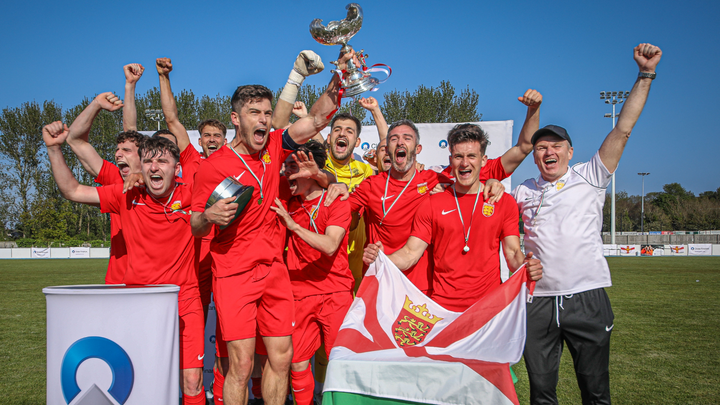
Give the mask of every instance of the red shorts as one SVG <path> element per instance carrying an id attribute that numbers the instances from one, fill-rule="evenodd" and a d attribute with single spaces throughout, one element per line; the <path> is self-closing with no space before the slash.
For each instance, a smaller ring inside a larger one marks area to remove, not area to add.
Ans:
<path id="1" fill-rule="evenodd" d="M 201 301 L 203 306 L 209 305 L 211 300 L 212 284 L 212 258 L 210 254 L 210 244 L 211 240 L 203 238 L 200 245 L 198 282 Z"/>
<path id="2" fill-rule="evenodd" d="M 262 336 L 268 336 L 275 337 L 292 335 L 294 319 L 294 302 L 291 285 L 287 269 L 283 262 L 274 262 L 269 265 L 259 264 L 252 270 L 227 277 L 214 278 L 214 294 L 217 313 L 223 339 L 229 341 L 252 338 L 256 336 L 256 330 Z"/>
<path id="3" fill-rule="evenodd" d="M 343 320 L 353 301 L 353 295 L 351 291 L 309 296 L 295 301 L 296 314 L 295 312 L 296 326 L 292 336 L 293 344 L 293 363 L 310 360 L 323 342 L 328 359 Z"/>
<path id="4" fill-rule="evenodd" d="M 199 368 L 203 368 L 204 346 L 204 319 L 203 310 L 199 297 L 185 299 L 178 302 L 180 340 L 180 369 Z"/>

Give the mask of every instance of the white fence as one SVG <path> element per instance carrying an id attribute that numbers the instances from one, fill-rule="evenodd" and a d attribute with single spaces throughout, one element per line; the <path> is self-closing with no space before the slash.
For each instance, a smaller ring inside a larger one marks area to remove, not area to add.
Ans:
<path id="1" fill-rule="evenodd" d="M 604 256 L 720 256 L 720 245 L 716 244 L 628 244 L 604 244 Z"/>
<path id="2" fill-rule="evenodd" d="M 56 248 L 34 247 L 32 248 L 0 248 L 0 259 L 34 259 L 85 258 L 109 258 L 110 254 L 110 248 L 103 247 L 99 248 L 83 247 L 66 247 Z"/>

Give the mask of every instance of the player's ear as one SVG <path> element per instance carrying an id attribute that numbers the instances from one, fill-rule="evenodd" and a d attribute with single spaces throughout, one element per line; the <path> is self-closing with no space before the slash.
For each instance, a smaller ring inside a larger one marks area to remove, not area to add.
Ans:
<path id="1" fill-rule="evenodd" d="M 354 148 L 358 148 L 361 144 L 361 139 L 358 137 L 355 144 Z"/>
<path id="2" fill-rule="evenodd" d="M 180 162 L 176 162 L 175 171 L 175 176 L 178 177 L 179 177 L 181 169 L 181 167 Z"/>
<path id="3" fill-rule="evenodd" d="M 481 162 L 481 168 L 485 166 L 487 163 L 488 158 L 487 155 L 484 155 Z"/>
<path id="4" fill-rule="evenodd" d="M 422 150 L 422 145 L 418 144 L 416 147 L 416 154 L 420 154 Z"/>
<path id="5" fill-rule="evenodd" d="M 573 147 L 569 147 L 569 159 L 567 160 L 571 160 L 573 156 L 573 151 L 574 151 Z"/>

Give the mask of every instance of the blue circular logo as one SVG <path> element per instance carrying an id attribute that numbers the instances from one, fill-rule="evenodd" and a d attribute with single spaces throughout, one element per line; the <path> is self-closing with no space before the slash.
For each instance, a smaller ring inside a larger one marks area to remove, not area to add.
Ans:
<path id="1" fill-rule="evenodd" d="M 370 144 L 367 142 L 363 142 L 361 146 L 362 150 L 368 150 L 370 148 Z"/>
<path id="2" fill-rule="evenodd" d="M 445 140 L 441 140 L 439 143 L 439 147 L 443 149 L 447 148 L 448 146 L 448 142 Z"/>
<path id="3" fill-rule="evenodd" d="M 130 395 L 134 382 L 134 371 L 132 363 L 128 355 L 123 348 L 113 341 L 103 337 L 93 336 L 80 339 L 69 347 L 64 356 L 61 367 L 61 384 L 66 403 L 70 404 L 81 391 L 77 383 L 76 376 L 79 367 L 86 359 L 97 358 L 107 363 L 111 370 L 113 377 L 112 383 L 108 392 L 118 403 L 124 404 Z"/>

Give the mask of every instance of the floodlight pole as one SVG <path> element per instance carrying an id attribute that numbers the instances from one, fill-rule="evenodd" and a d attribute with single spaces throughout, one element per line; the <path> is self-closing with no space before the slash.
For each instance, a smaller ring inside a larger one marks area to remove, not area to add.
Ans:
<path id="1" fill-rule="evenodd" d="M 648 172 L 641 172 L 637 174 L 641 176 L 642 176 L 642 187 L 641 208 L 641 234 L 644 234 L 644 178 L 645 176 L 651 174 Z"/>
<path id="2" fill-rule="evenodd" d="M 616 104 L 621 103 L 629 96 L 629 92 L 624 91 L 614 92 L 609 92 L 601 91 L 600 94 L 601 99 L 607 104 L 612 104 L 612 114 L 606 114 L 603 116 L 612 118 L 612 128 L 615 129 L 615 118 L 620 115 L 616 113 Z M 616 210 L 615 171 L 612 174 L 612 184 L 611 191 L 612 195 L 611 202 L 611 244 L 616 244 L 616 238 L 615 232 L 616 228 Z"/>
<path id="3" fill-rule="evenodd" d="M 152 120 L 157 122 L 157 129 L 159 132 L 160 128 L 160 122 L 164 120 L 165 119 L 163 111 L 160 109 L 146 109 L 145 112 L 146 117 Z"/>

